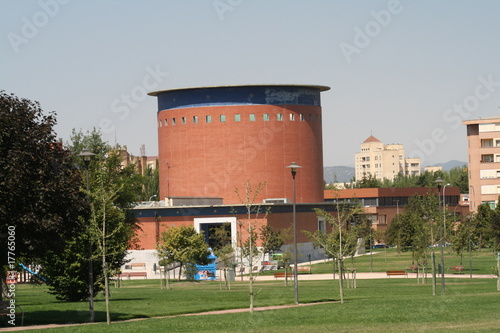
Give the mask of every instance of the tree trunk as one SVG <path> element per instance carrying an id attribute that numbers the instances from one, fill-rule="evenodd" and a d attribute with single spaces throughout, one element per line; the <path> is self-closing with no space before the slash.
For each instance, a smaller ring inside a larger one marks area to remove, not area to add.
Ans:
<path id="1" fill-rule="evenodd" d="M 107 268 L 107 264 L 106 262 L 104 275 L 105 289 L 105 294 L 106 312 L 106 316 L 108 326 L 111 323 L 110 314 L 109 293 L 110 295 L 109 289 L 109 285 Z"/>
<path id="2" fill-rule="evenodd" d="M 8 293 L 8 289 L 6 281 L 6 272 L 3 265 L 0 265 L 0 300 L 2 300 L 5 298 L 7 298 Z"/>
<path id="3" fill-rule="evenodd" d="M 343 286 L 343 260 L 341 259 L 340 258 L 338 262 L 339 274 L 339 289 L 340 299 L 341 303 L 344 303 Z"/>

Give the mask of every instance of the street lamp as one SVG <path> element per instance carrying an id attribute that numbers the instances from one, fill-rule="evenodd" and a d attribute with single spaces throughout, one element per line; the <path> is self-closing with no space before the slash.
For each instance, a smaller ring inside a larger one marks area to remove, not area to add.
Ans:
<path id="1" fill-rule="evenodd" d="M 148 201 L 149 201 L 153 200 L 151 199 L 158 196 L 155 194 L 151 196 Z"/>
<path id="2" fill-rule="evenodd" d="M 441 289 L 442 294 L 445 294 L 445 276 L 444 269 L 445 271 L 444 260 L 444 240 L 446 224 L 446 213 L 445 192 L 446 186 L 447 186 L 451 185 L 448 183 L 444 185 L 442 199 L 443 197 L 443 227 L 441 228 L 440 243 L 441 265 L 441 277 L 442 291 Z M 442 185 L 445 181 L 438 177 L 435 182 L 437 183 L 438 191 L 438 198 L 440 197 L 440 192 Z M 439 202 L 439 207 L 440 205 L 440 201 L 442 201 L 438 199 Z"/>
<path id="3" fill-rule="evenodd" d="M 93 272 L 92 253 L 93 253 L 92 246 L 92 241 L 90 236 L 89 241 L 89 247 L 88 251 L 89 261 L 89 270 L 88 274 L 89 274 L 88 278 L 89 282 L 89 313 L 90 315 L 89 322 L 94 322 L 94 310 L 93 287 Z M 89 168 L 92 157 L 96 155 L 88 150 L 89 149 L 84 149 L 81 153 L 76 156 L 82 157 L 85 166 L 86 172 L 86 182 L 87 192 L 91 192 L 90 191 Z"/>
<path id="4" fill-rule="evenodd" d="M 301 168 L 301 166 L 297 165 L 296 162 L 292 162 L 290 165 L 285 168 L 290 168 L 292 176 L 293 182 L 292 180 L 293 186 L 293 232 L 294 254 L 294 274 L 293 272 L 294 281 L 295 304 L 299 304 L 298 293 L 297 265 L 298 257 L 297 243 L 296 220 L 296 191 L 295 178 L 298 168 Z"/>
<path id="5" fill-rule="evenodd" d="M 443 205 L 443 234 L 441 242 L 441 255 L 442 275 L 442 294 L 445 294 L 445 290 L 444 263 L 444 251 L 446 232 L 446 197 L 445 195 L 446 187 L 451 185 L 448 182 L 443 188 L 443 193 L 442 197 Z"/>

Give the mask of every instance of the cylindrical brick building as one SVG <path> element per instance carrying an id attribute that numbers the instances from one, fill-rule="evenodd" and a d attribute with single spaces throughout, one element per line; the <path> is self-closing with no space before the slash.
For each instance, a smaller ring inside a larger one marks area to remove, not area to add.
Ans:
<path id="1" fill-rule="evenodd" d="M 177 89 L 158 91 L 148 94 L 158 98 L 158 112 L 157 116 L 159 144 L 160 198 L 173 197 L 221 197 L 224 204 L 242 204 L 235 192 L 236 187 L 244 196 L 247 180 L 256 188 L 258 183 L 267 182 L 254 202 L 261 203 L 265 199 L 285 198 L 292 201 L 292 176 L 287 166 L 294 162 L 303 167 L 297 171 L 296 184 L 297 202 L 323 202 L 322 118 L 319 92 L 330 90 L 327 86 L 305 85 L 244 85 Z"/>

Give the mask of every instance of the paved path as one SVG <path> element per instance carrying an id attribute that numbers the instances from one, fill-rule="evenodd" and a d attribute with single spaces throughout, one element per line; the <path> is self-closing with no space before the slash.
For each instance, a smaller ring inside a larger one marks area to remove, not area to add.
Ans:
<path id="1" fill-rule="evenodd" d="M 299 281 L 304 280 L 327 280 L 333 278 L 333 274 L 299 274 L 298 277 Z M 356 274 L 356 279 L 384 279 L 388 278 L 385 272 L 364 273 L 358 272 Z M 268 281 L 275 280 L 274 275 L 258 275 L 255 277 L 255 281 Z M 445 274 L 445 278 L 470 278 L 470 274 Z M 415 273 L 408 273 L 408 276 L 391 276 L 390 279 L 399 278 L 415 278 L 416 280 L 417 274 Z M 485 275 L 473 274 L 472 277 L 475 278 L 498 278 L 494 275 Z M 427 273 L 427 278 L 432 278 L 432 274 Z M 236 277 L 236 281 L 240 281 L 240 277 Z M 248 281 L 247 275 L 244 280 Z M 441 275 L 437 275 L 438 278 L 441 278 Z M 338 278 L 338 275 L 335 276 Z M 280 278 L 281 280 L 284 278 Z"/>

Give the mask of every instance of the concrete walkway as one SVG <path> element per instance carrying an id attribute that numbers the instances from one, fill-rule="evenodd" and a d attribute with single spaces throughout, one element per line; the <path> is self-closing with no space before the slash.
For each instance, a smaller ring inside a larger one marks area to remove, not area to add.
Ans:
<path id="1" fill-rule="evenodd" d="M 384 279 L 407 278 L 412 278 L 417 279 L 417 273 L 410 273 L 406 276 L 392 276 L 388 277 L 385 272 L 376 272 L 372 273 L 366 272 L 356 272 L 356 279 Z M 298 275 L 298 281 L 317 280 L 326 280 L 333 279 L 333 274 L 302 274 L 304 273 Z M 255 281 L 264 281 L 283 280 L 283 278 L 275 279 L 273 275 L 255 275 L 254 277 Z M 470 274 L 445 274 L 445 278 L 470 278 Z M 473 274 L 471 278 L 498 278 L 494 275 L 487 275 Z M 427 279 L 432 279 L 432 274 L 427 274 Z M 248 282 L 248 276 L 245 276 L 243 280 Z M 241 277 L 236 277 L 236 281 L 240 281 Z M 441 275 L 435 276 L 440 279 Z M 336 274 L 336 278 L 338 279 L 338 274 Z"/>

